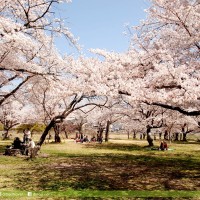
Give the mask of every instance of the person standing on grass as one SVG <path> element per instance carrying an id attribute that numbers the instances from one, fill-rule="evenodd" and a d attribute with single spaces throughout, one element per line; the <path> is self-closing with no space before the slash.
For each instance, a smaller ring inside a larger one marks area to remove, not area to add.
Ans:
<path id="1" fill-rule="evenodd" d="M 30 141 L 31 137 L 31 132 L 29 128 L 27 129 L 27 133 L 26 133 L 28 141 Z"/>
<path id="2" fill-rule="evenodd" d="M 26 148 L 26 153 L 24 154 L 29 155 L 30 152 L 30 155 L 35 147 L 35 142 L 30 138 Z"/>
<path id="3" fill-rule="evenodd" d="M 23 131 L 24 135 L 23 138 L 23 142 L 27 144 L 28 144 L 31 138 L 31 132 L 29 128 L 28 129 Z"/>
<path id="4" fill-rule="evenodd" d="M 23 133 L 23 143 L 27 142 L 26 141 L 26 130 L 24 128 Z"/>

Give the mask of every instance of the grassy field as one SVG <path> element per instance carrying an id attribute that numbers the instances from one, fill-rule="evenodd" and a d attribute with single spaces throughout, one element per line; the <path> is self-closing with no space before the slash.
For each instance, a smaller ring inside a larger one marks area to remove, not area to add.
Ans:
<path id="1" fill-rule="evenodd" d="M 49 143 L 43 145 L 39 154 L 33 161 L 24 156 L 3 156 L 5 146 L 13 142 L 0 140 L 0 198 L 9 199 L 196 199 L 200 199 L 200 144 L 193 141 L 186 143 L 173 143 L 169 144 L 171 150 L 165 151 L 152 150 L 146 146 L 146 141 L 127 139 L 117 135 L 107 143 L 98 144 L 96 143 L 76 143 L 71 139 L 65 140 L 60 144 Z M 159 141 L 155 141 L 155 146 L 159 146 Z"/>

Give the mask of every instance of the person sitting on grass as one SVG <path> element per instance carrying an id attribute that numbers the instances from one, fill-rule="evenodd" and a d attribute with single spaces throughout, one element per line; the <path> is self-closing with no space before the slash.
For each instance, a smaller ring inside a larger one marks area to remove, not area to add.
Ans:
<path id="1" fill-rule="evenodd" d="M 88 136 L 86 135 L 84 135 L 84 137 L 82 141 L 83 142 L 89 142 Z"/>
<path id="2" fill-rule="evenodd" d="M 168 146 L 166 141 L 161 141 L 161 143 L 159 149 L 160 150 L 168 150 Z"/>
<path id="3" fill-rule="evenodd" d="M 168 146 L 166 141 L 164 141 L 163 147 L 164 145 L 164 150 L 168 150 Z"/>
<path id="4" fill-rule="evenodd" d="M 22 142 L 19 137 L 16 137 L 13 142 L 12 145 L 13 145 L 13 149 L 20 149 L 21 151 L 22 147 Z"/>
<path id="5" fill-rule="evenodd" d="M 95 136 L 93 136 L 90 141 L 92 142 L 96 142 L 96 140 Z"/>
<path id="6" fill-rule="evenodd" d="M 11 146 L 6 146 L 5 152 L 4 155 L 11 155 L 9 150 L 12 149 L 19 149 L 22 155 L 23 151 L 23 144 L 19 137 L 16 137 L 13 142 Z"/>

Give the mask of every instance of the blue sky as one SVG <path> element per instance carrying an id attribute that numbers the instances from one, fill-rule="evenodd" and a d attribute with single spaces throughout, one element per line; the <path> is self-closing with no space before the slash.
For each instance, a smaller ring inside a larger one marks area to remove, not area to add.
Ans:
<path id="1" fill-rule="evenodd" d="M 71 30 L 75 37 L 80 37 L 79 42 L 83 47 L 82 52 L 87 56 L 89 56 L 88 49 L 92 48 L 96 48 L 105 49 L 109 51 L 122 52 L 127 51 L 129 44 L 129 37 L 124 35 L 123 31 L 126 31 L 125 24 L 128 23 L 132 26 L 135 26 L 139 24 L 140 20 L 145 19 L 146 15 L 144 9 L 148 8 L 149 4 L 148 0 L 72 0 L 72 3 L 59 6 L 57 11 L 60 11 L 60 16 L 65 18 L 65 23 Z M 75 49 L 70 47 L 61 39 L 56 40 L 56 46 L 62 53 L 66 53 L 70 54 L 75 52 Z"/>

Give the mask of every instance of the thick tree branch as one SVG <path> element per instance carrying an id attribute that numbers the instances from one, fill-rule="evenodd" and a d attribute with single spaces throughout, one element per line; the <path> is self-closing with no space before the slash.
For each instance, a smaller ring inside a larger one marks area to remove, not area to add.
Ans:
<path id="1" fill-rule="evenodd" d="M 18 77 L 18 75 L 14 75 L 14 76 L 6 80 L 0 84 L 0 88 L 5 86 L 5 85 L 11 81 L 12 81 Z"/>
<path id="2" fill-rule="evenodd" d="M 118 94 L 130 96 L 132 95 L 126 91 L 122 91 L 120 90 L 119 89 Z"/>
<path id="3" fill-rule="evenodd" d="M 50 72 L 47 73 L 42 73 L 36 72 L 21 68 L 20 70 L 20 68 L 16 69 L 15 68 L 9 69 L 8 69 L 4 67 L 0 67 L 0 71 L 11 71 L 16 72 L 27 73 L 31 74 L 44 76 L 45 75 L 56 75 L 52 73 L 48 73 Z"/>
<path id="4" fill-rule="evenodd" d="M 144 102 L 149 105 L 153 105 L 162 107 L 166 109 L 177 111 L 185 115 L 190 116 L 196 116 L 200 115 L 200 111 L 188 111 L 181 108 L 177 106 L 173 106 L 165 104 L 153 102 L 153 103 Z"/>
<path id="5" fill-rule="evenodd" d="M 3 97 L 0 101 L 0 105 L 2 105 L 4 101 L 10 97 L 11 96 L 15 94 L 27 81 L 32 77 L 34 76 L 29 76 L 19 84 L 18 83 L 17 87 L 15 87 L 12 91 L 5 95 L 3 95 Z"/>

